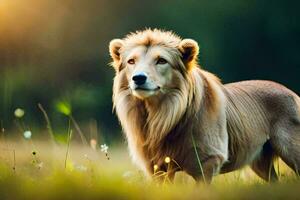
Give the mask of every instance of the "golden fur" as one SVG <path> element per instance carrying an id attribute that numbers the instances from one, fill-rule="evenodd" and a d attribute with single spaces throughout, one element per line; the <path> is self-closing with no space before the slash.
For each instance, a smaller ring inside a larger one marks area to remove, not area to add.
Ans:
<path id="1" fill-rule="evenodd" d="M 113 39 L 110 44 L 110 54 L 113 59 L 112 65 L 116 71 L 113 89 L 113 97 L 114 107 L 126 136 L 130 152 L 134 162 L 148 175 L 153 174 L 153 166 L 158 165 L 161 170 L 168 170 L 164 160 L 166 156 L 172 157 L 178 164 L 172 161 L 168 173 L 172 179 L 176 171 L 183 170 L 198 180 L 211 181 L 213 175 L 228 172 L 249 164 L 258 175 L 266 180 L 276 180 L 277 178 L 273 165 L 273 159 L 279 155 L 289 166 L 299 173 L 300 159 L 300 130 L 299 97 L 294 93 L 283 86 L 269 81 L 248 81 L 222 85 L 218 78 L 212 74 L 201 69 L 197 63 L 199 48 L 196 41 L 189 39 L 182 39 L 173 33 L 154 29 L 148 29 L 127 35 L 124 39 Z M 146 89 L 138 90 L 132 77 L 141 72 L 147 75 Z M 200 158 L 203 169 L 203 174 L 199 167 L 192 138 L 195 140 L 197 153 Z M 158 61 L 162 56 L 166 61 Z"/>

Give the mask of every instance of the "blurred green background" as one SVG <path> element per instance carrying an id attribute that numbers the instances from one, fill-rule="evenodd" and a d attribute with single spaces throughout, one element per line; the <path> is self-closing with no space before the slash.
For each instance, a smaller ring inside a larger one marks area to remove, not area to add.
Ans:
<path id="1" fill-rule="evenodd" d="M 25 109 L 24 121 L 29 128 L 45 129 L 45 122 L 43 116 L 36 104 L 41 103 L 48 113 L 55 131 L 65 130 L 68 119 L 55 109 L 56 102 L 69 102 L 72 107 L 73 115 L 79 123 L 86 134 L 91 130 L 91 123 L 108 141 L 120 137 L 120 127 L 116 118 L 112 111 L 111 95 L 112 81 L 115 72 L 108 64 L 110 60 L 108 49 L 109 41 L 114 38 L 120 38 L 130 32 L 147 27 L 172 30 L 184 38 L 194 38 L 201 46 L 199 60 L 203 68 L 218 75 L 224 83 L 248 79 L 267 79 L 276 81 L 284 84 L 299 94 L 300 90 L 300 21 L 299 2 L 291 0 L 250 0 L 215 0 L 211 1 L 197 0 L 184 1 L 180 0 L 149 1 L 131 0 L 87 0 L 0 0 L 0 113 L 1 127 L 8 129 L 16 129 L 14 121 L 14 109 L 19 108 Z"/>

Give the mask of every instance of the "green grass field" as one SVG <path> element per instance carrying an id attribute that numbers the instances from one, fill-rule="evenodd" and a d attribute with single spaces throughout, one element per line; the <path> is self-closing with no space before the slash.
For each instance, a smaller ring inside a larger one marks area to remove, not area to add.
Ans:
<path id="1" fill-rule="evenodd" d="M 17 142 L 10 142 L 6 141 L 1 143 L 0 166 L 0 200 L 9 199 L 300 199 L 300 183 L 293 172 L 289 169 L 281 162 L 276 162 L 276 169 L 280 174 L 280 182 L 273 184 L 269 184 L 265 183 L 261 180 L 248 169 L 246 168 L 236 172 L 217 176 L 211 185 L 196 184 L 191 178 L 183 173 L 176 174 L 175 183 L 170 183 L 167 179 L 162 183 L 146 180 L 141 173 L 132 165 L 127 152 L 126 147 L 122 144 L 109 147 L 107 157 L 98 147 L 97 149 L 74 143 L 70 144 L 69 151 L 66 159 L 67 144 L 52 144 L 39 141 L 27 140 L 20 140 Z"/>

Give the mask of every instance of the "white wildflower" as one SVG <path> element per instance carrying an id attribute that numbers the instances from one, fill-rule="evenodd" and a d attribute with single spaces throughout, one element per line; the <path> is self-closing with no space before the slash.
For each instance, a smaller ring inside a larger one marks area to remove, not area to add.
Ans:
<path id="1" fill-rule="evenodd" d="M 26 130 L 28 131 L 24 131 L 23 135 L 25 139 L 31 139 L 32 133 L 30 130 Z"/>
<path id="2" fill-rule="evenodd" d="M 108 147 L 109 148 L 106 144 L 102 144 L 104 145 L 101 145 L 101 151 L 105 153 L 109 152 L 108 151 Z"/>
<path id="3" fill-rule="evenodd" d="M 25 112 L 23 109 L 19 108 L 17 108 L 14 112 L 15 117 L 20 118 L 22 118 L 24 116 Z"/>

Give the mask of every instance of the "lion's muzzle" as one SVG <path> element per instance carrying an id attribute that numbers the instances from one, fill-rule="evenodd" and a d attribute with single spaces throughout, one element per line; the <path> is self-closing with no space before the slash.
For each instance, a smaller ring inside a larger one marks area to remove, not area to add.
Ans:
<path id="1" fill-rule="evenodd" d="M 160 87 L 155 84 L 148 76 L 145 72 L 136 72 L 132 77 L 130 83 L 130 87 L 132 91 L 133 95 L 141 99 L 143 99 L 156 94 L 160 89 Z"/>

